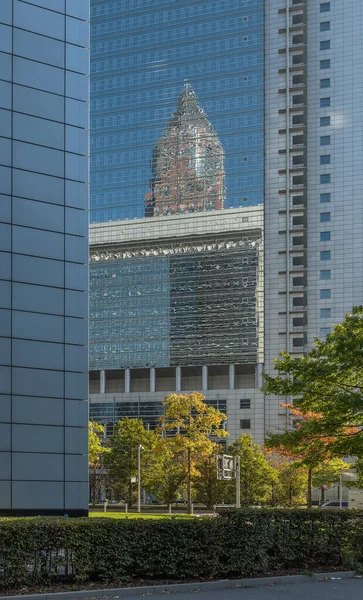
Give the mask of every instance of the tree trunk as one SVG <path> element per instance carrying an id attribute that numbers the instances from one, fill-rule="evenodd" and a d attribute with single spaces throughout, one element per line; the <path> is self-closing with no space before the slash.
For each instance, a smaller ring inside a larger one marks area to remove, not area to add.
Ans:
<path id="1" fill-rule="evenodd" d="M 309 468 L 308 471 L 308 481 L 307 500 L 307 508 L 310 509 L 312 508 L 312 468 Z"/>
<path id="2" fill-rule="evenodd" d="M 187 510 L 188 514 L 192 514 L 191 497 L 191 452 L 190 448 L 188 448 L 187 463 Z"/>

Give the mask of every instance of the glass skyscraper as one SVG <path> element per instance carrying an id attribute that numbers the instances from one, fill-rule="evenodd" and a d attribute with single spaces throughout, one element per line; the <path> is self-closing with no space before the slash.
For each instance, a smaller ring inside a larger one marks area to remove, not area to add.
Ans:
<path id="1" fill-rule="evenodd" d="M 144 217 L 145 199 L 152 176 L 152 152 L 177 106 L 178 99 L 187 81 L 198 97 L 200 106 L 206 113 L 220 141 L 225 153 L 225 208 L 263 204 L 264 158 L 264 0 L 236 0 L 154 1 L 91 0 L 92 37 L 91 58 L 92 63 L 91 96 L 91 223 Z"/>
<path id="2" fill-rule="evenodd" d="M 0 5 L 0 514 L 53 514 L 86 515 L 88 511 L 88 469 L 87 452 L 88 398 L 87 327 L 88 305 L 88 134 L 89 6 L 88 0 L 1 0 Z"/>
<path id="3" fill-rule="evenodd" d="M 91 186 L 90 361 L 92 394 L 91 415 L 108 423 L 108 414 L 146 415 L 143 420 L 154 426 L 166 391 L 204 389 L 208 401 L 227 409 L 240 401 L 238 396 L 255 396 L 263 352 L 263 231 L 264 171 L 264 0 L 219 2 L 214 0 L 134 2 L 109 0 L 105 2 L 91 1 Z"/>
<path id="4" fill-rule="evenodd" d="M 231 438 L 249 430 L 260 443 L 268 430 L 283 430 L 291 424 L 289 412 L 279 398 L 265 397 L 261 390 L 263 369 L 271 373 L 279 351 L 287 350 L 299 359 L 310 349 L 315 337 L 324 337 L 363 296 L 361 172 L 359 165 L 363 152 L 360 104 L 363 14 L 362 0 L 227 0 L 91 0 L 91 255 L 90 354 L 91 416 L 111 425 L 122 414 L 140 416 L 154 424 L 165 392 L 202 390 L 208 401 L 224 403 Z"/>

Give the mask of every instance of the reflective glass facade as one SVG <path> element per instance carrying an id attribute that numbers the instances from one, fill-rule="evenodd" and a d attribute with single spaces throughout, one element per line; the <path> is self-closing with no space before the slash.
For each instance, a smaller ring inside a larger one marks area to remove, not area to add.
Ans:
<path id="1" fill-rule="evenodd" d="M 199 107 L 209 119 L 224 155 L 224 162 L 212 184 L 208 180 L 209 194 L 208 202 L 201 203 L 197 197 L 193 205 L 203 204 L 202 210 L 224 207 L 254 206 L 263 203 L 264 136 L 264 0 L 152 0 L 133 0 L 91 0 L 91 223 L 143 217 L 152 197 L 156 171 L 155 148 L 177 108 L 178 100 L 185 85 L 189 85 L 196 95 Z M 187 193 L 193 195 L 192 185 L 202 185 L 201 179 L 194 181 L 195 168 L 190 162 L 181 166 L 180 162 L 176 169 Z M 205 153 L 214 152 L 204 142 Z M 169 166 L 169 181 L 174 170 Z M 198 148 L 202 154 L 203 139 Z M 201 137 L 196 126 L 195 135 Z"/>
<path id="2" fill-rule="evenodd" d="M 154 429 L 159 425 L 159 420 L 163 413 L 163 406 L 161 401 L 157 402 L 153 401 L 143 401 L 136 398 L 134 401 L 114 402 L 108 402 L 104 403 L 92 402 L 90 406 L 90 419 L 104 424 L 106 430 L 105 433 L 107 436 L 112 435 L 114 423 L 116 423 L 123 418 L 141 418 L 147 428 Z M 206 401 L 209 405 L 226 414 L 227 404 L 225 399 L 210 400 L 207 397 Z"/>
<path id="3" fill-rule="evenodd" d="M 90 349 L 90 369 L 95 370 L 146 367 L 163 367 L 183 365 L 257 363 L 257 329 L 258 321 L 257 291 L 258 279 L 262 277 L 258 269 L 261 246 L 261 232 L 257 231 L 248 234 L 220 235 L 213 238 L 195 238 L 176 246 L 175 241 L 143 244 L 142 249 L 128 246 L 126 250 L 91 249 L 91 289 L 90 334 L 92 342 Z"/>
<path id="4" fill-rule="evenodd" d="M 91 0 L 91 177 L 90 369 L 97 371 L 124 369 L 194 367 L 202 365 L 250 365 L 263 361 L 263 231 L 264 167 L 264 0 L 157 0 L 151 1 Z"/>

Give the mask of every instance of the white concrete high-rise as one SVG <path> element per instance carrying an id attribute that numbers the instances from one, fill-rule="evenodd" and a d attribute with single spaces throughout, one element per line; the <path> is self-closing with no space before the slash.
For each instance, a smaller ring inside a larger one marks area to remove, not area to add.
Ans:
<path id="1" fill-rule="evenodd" d="M 363 294 L 363 175 L 361 167 L 363 152 L 363 113 L 361 97 L 363 84 L 363 51 L 361 40 L 363 29 L 363 3 L 359 0 L 330 0 L 269 0 L 265 5 L 266 46 L 265 50 L 266 72 L 265 136 L 266 142 L 265 203 L 265 368 L 271 372 L 273 360 L 283 348 L 298 358 L 311 348 L 315 338 L 324 338 L 354 305 L 362 304 Z M 266 429 L 284 429 L 288 424 L 287 413 L 274 398 L 266 398 Z"/>

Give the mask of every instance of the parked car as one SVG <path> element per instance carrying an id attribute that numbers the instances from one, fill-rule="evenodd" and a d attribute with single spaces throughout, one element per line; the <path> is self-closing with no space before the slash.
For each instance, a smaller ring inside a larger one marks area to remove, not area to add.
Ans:
<path id="1" fill-rule="evenodd" d="M 319 507 L 319 509 L 340 509 L 340 506 L 343 510 L 348 509 L 348 501 L 342 501 L 341 506 L 340 504 L 340 500 L 330 500 L 323 502 Z"/>

